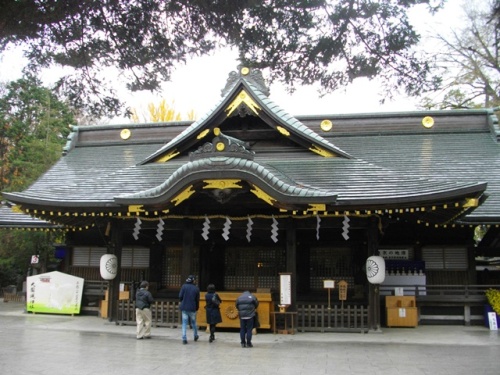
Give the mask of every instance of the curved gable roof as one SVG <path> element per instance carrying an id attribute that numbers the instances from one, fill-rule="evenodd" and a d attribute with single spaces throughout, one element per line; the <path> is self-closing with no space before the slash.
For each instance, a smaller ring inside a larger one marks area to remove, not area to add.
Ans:
<path id="1" fill-rule="evenodd" d="M 274 171 L 268 166 L 262 165 L 252 160 L 237 157 L 219 156 L 214 156 L 188 162 L 180 167 L 161 184 L 148 190 L 119 196 L 114 199 L 118 204 L 140 204 L 145 205 L 162 203 L 166 201 L 172 201 L 183 189 L 191 184 L 204 179 L 208 180 L 212 179 L 216 168 L 218 180 L 231 179 L 240 179 L 245 181 L 270 195 L 273 200 L 284 203 L 308 203 L 315 204 L 321 202 L 333 203 L 336 199 L 337 194 L 331 191 L 304 186 L 286 178 L 278 171 Z"/>
<path id="2" fill-rule="evenodd" d="M 210 132 L 211 128 L 218 126 L 220 122 L 237 112 L 238 107 L 261 118 L 271 127 L 285 136 L 289 137 L 306 148 L 325 156 L 338 156 L 351 159 L 351 156 L 337 147 L 282 109 L 268 98 L 268 91 L 260 80 L 258 71 L 245 74 L 245 68 L 241 68 L 240 73 L 231 72 L 228 83 L 218 104 L 204 116 L 186 129 L 157 151 L 143 160 L 140 164 L 158 161 L 166 161 L 185 151 L 204 138 Z"/>

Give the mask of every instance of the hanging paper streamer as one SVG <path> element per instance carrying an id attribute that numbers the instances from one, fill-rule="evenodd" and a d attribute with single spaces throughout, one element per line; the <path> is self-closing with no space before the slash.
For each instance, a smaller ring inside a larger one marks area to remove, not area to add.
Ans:
<path id="1" fill-rule="evenodd" d="M 316 236 L 317 240 L 321 239 L 320 238 L 319 232 L 320 228 L 321 219 L 318 214 L 316 217 L 317 217 L 317 221 Z"/>
<path id="2" fill-rule="evenodd" d="M 133 234 L 132 234 L 135 240 L 138 240 L 139 234 L 141 227 L 142 222 L 141 221 L 138 217 L 134 227 Z"/>
<path id="3" fill-rule="evenodd" d="M 164 225 L 164 223 L 162 219 L 160 218 L 157 228 L 157 232 L 156 237 L 161 243 L 163 233 Z"/>
<path id="4" fill-rule="evenodd" d="M 350 220 L 348 216 L 346 215 L 344 216 L 343 225 L 343 230 L 342 234 L 343 238 L 347 241 L 349 238 L 349 224 Z"/>
<path id="5" fill-rule="evenodd" d="M 253 222 L 249 216 L 248 215 L 247 229 L 246 233 L 246 237 L 248 242 L 251 242 L 251 238 L 252 232 Z"/>
<path id="6" fill-rule="evenodd" d="M 273 221 L 271 233 L 272 233 L 271 238 L 276 244 L 278 241 L 278 221 L 274 218 L 274 214 L 272 218 Z"/>
<path id="7" fill-rule="evenodd" d="M 207 241 L 209 237 L 210 221 L 206 215 L 205 217 L 205 221 L 203 225 L 202 236 L 203 237 L 205 241 Z"/>
<path id="8" fill-rule="evenodd" d="M 223 229 L 222 236 L 227 242 L 229 238 L 229 234 L 232 222 L 231 221 L 227 216 L 226 219 Z"/>

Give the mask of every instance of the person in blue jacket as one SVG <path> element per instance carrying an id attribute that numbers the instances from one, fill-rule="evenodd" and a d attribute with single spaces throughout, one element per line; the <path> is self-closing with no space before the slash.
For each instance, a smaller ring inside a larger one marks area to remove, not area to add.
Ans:
<path id="1" fill-rule="evenodd" d="M 180 307 L 182 318 L 182 340 L 183 344 L 187 344 L 187 327 L 190 321 L 192 326 L 194 335 L 194 341 L 198 341 L 199 338 L 198 333 L 198 329 L 196 319 L 196 315 L 199 308 L 200 292 L 198 287 L 194 283 L 195 279 L 195 275 L 189 275 L 184 284 L 183 284 L 179 293 Z"/>
<path id="2" fill-rule="evenodd" d="M 236 306 L 240 319 L 240 333 L 241 345 L 244 349 L 246 347 L 250 348 L 253 347 L 252 340 L 252 331 L 254 326 L 254 322 L 257 306 L 258 308 L 259 303 L 256 297 L 248 291 L 244 291 L 237 299 L 236 302 Z"/>
<path id="3" fill-rule="evenodd" d="M 210 335 L 209 342 L 212 343 L 215 339 L 215 334 L 216 324 L 222 322 L 222 317 L 220 311 L 220 305 L 222 301 L 218 294 L 216 293 L 215 284 L 209 284 L 207 288 L 207 292 L 205 296 L 206 302 L 206 321 L 209 327 Z"/>

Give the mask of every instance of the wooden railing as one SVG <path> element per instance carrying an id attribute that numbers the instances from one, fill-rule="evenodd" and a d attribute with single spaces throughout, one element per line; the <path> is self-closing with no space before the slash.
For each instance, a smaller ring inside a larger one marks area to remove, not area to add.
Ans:
<path id="1" fill-rule="evenodd" d="M 12 286 L 5 287 L 1 289 L 2 294 L 1 297 L 3 297 L 3 301 L 6 302 L 12 301 L 13 302 L 24 302 L 25 300 L 25 295 L 26 294 L 17 292 L 17 290 L 15 286 L 11 285 Z"/>
<path id="2" fill-rule="evenodd" d="M 181 326 L 181 313 L 179 309 L 179 304 L 178 300 L 158 300 L 151 306 L 152 316 L 152 325 L 155 327 L 164 327 L 175 328 Z M 136 325 L 135 314 L 135 302 L 131 300 L 120 300 L 118 304 L 118 323 L 122 325 Z"/>
<path id="3" fill-rule="evenodd" d="M 440 323 L 469 325 L 473 323 L 478 324 L 483 321 L 483 309 L 486 302 L 485 291 L 490 288 L 500 289 L 500 285 L 460 285 L 440 285 L 426 286 L 424 291 L 421 285 L 413 288 L 411 293 L 416 296 L 416 304 L 419 311 L 419 324 L 433 324 Z M 299 332 L 355 332 L 364 333 L 368 331 L 368 308 L 364 305 L 335 305 L 330 308 L 325 304 L 317 303 L 299 303 L 297 307 L 296 326 Z M 152 307 L 153 325 L 174 328 L 181 325 L 181 316 L 178 300 L 171 300 L 157 300 Z M 118 303 L 118 319 L 120 324 L 135 324 L 135 308 L 134 301 L 123 300 Z M 408 294 L 408 286 L 406 285 L 404 294 Z M 382 301 L 381 309 L 385 309 L 385 305 Z M 386 325 L 384 320 L 381 324 Z M 277 325 L 282 322 L 277 321 Z"/>
<path id="4" fill-rule="evenodd" d="M 368 331 L 368 316 L 367 307 L 362 305 L 332 306 L 331 308 L 323 304 L 299 304 L 297 317 L 298 319 L 298 330 L 302 332 L 357 332 L 364 333 Z"/>
<path id="5" fill-rule="evenodd" d="M 477 324 L 482 324 L 484 317 L 484 306 L 487 302 L 485 295 L 485 291 L 490 288 L 500 289 L 500 285 L 442 285 L 412 286 L 404 285 L 405 295 L 416 295 L 416 303 L 419 313 L 419 324 L 434 324 L 438 323 L 447 324 L 462 324 L 466 325 Z M 402 287 L 397 285 L 391 285 L 387 287 L 393 288 Z"/>
<path id="6" fill-rule="evenodd" d="M 297 329 L 302 332 L 314 331 L 319 332 L 367 332 L 367 309 L 363 306 L 347 306 L 343 308 L 340 306 L 334 306 L 330 309 L 323 305 L 310 305 L 299 305 L 297 317 L 298 321 Z M 152 323 L 154 327 L 166 327 L 175 328 L 181 326 L 181 313 L 179 309 L 179 302 L 176 300 L 158 300 L 151 306 L 152 314 Z M 135 325 L 135 306 L 134 301 L 124 300 L 118 302 L 118 323 L 122 325 Z"/>

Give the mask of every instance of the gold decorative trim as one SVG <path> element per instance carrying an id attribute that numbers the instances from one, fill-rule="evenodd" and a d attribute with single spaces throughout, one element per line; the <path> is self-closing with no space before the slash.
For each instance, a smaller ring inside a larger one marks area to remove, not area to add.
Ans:
<path id="1" fill-rule="evenodd" d="M 274 206 L 274 202 L 276 202 L 276 200 L 259 188 L 257 186 L 253 185 L 253 189 L 250 191 L 255 195 L 260 199 L 261 199 L 267 203 L 272 206 Z"/>
<path id="2" fill-rule="evenodd" d="M 128 208 L 128 212 L 133 213 L 137 213 L 146 211 L 145 210 L 143 205 L 129 205 Z"/>
<path id="3" fill-rule="evenodd" d="M 479 205 L 479 199 L 477 198 L 467 198 L 466 197 L 465 202 L 462 207 L 465 208 L 474 207 L 478 207 Z"/>
<path id="4" fill-rule="evenodd" d="M 232 320 L 236 319 L 238 316 L 238 311 L 236 307 L 237 306 L 231 305 L 226 308 L 225 313 L 226 317 Z"/>
<path id="5" fill-rule="evenodd" d="M 217 152 L 218 151 L 223 151 L 225 148 L 225 144 L 222 142 L 218 142 L 216 145 Z"/>
<path id="6" fill-rule="evenodd" d="M 242 75 L 248 75 L 250 73 L 250 69 L 247 67 L 242 67 L 240 71 Z"/>
<path id="7" fill-rule="evenodd" d="M 330 120 L 324 119 L 320 124 L 320 128 L 324 131 L 326 132 L 331 130 L 333 128 L 333 124 Z"/>
<path id="8" fill-rule="evenodd" d="M 124 140 L 125 140 L 129 139 L 131 135 L 131 131 L 128 129 L 122 129 L 120 133 L 120 137 Z"/>
<path id="9" fill-rule="evenodd" d="M 178 205 L 182 202 L 187 199 L 193 194 L 195 193 L 195 190 L 192 190 L 193 186 L 191 185 L 190 184 L 184 191 L 179 194 L 174 198 L 170 201 L 176 206 Z"/>
<path id="10" fill-rule="evenodd" d="M 255 113 L 257 116 L 258 114 L 258 110 L 262 110 L 261 109 L 253 99 L 247 94 L 245 90 L 242 90 L 226 109 L 228 118 L 242 103 L 243 103 L 247 105 L 249 109 Z"/>
<path id="11" fill-rule="evenodd" d="M 290 136 L 290 132 L 286 129 L 280 126 L 277 126 L 277 130 L 283 135 L 288 136 Z"/>
<path id="12" fill-rule="evenodd" d="M 309 206 L 307 210 L 308 211 L 318 212 L 319 211 L 326 211 L 326 205 L 324 204 L 309 204 Z"/>
<path id="13" fill-rule="evenodd" d="M 204 130 L 198 134 L 197 139 L 201 139 L 205 137 L 210 131 L 209 129 L 206 129 Z"/>
<path id="14" fill-rule="evenodd" d="M 425 116 L 422 120 L 422 125 L 426 128 L 431 128 L 433 127 L 435 122 L 433 118 L 434 117 L 429 116 Z"/>
<path id="15" fill-rule="evenodd" d="M 330 152 L 324 149 L 320 148 L 316 145 L 311 145 L 311 146 L 309 149 L 309 150 L 318 154 L 324 157 L 332 157 L 335 155 Z"/>
<path id="16" fill-rule="evenodd" d="M 165 162 L 173 158 L 178 155 L 179 155 L 179 152 L 176 150 L 172 150 L 171 152 L 167 154 L 156 160 L 156 162 Z"/>
<path id="17" fill-rule="evenodd" d="M 242 181 L 238 179 L 229 179 L 225 180 L 206 180 L 202 181 L 206 184 L 203 188 L 204 189 L 228 189 L 237 188 L 241 188 L 243 187 L 238 184 Z"/>

